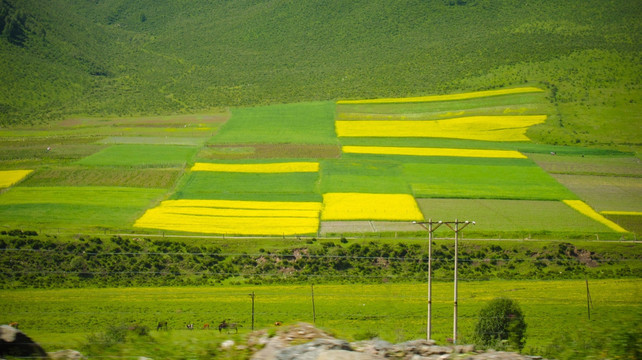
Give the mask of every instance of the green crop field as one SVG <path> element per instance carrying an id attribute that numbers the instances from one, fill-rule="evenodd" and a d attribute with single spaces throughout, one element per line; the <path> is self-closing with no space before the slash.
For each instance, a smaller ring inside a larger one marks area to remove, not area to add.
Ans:
<path id="1" fill-rule="evenodd" d="M 70 162 L 81 159 L 99 151 L 106 146 L 91 143 L 94 139 L 89 138 L 81 139 L 55 139 L 47 138 L 37 139 L 26 137 L 2 142 L 2 152 L 0 152 L 0 168 L 8 170 L 19 168 L 31 168 Z M 46 148 L 50 148 L 49 152 Z"/>
<path id="2" fill-rule="evenodd" d="M 230 119 L 222 128 L 219 134 L 210 141 L 215 144 L 228 143 L 236 144 L 257 143 L 283 143 L 306 144 L 336 144 L 337 142 L 334 130 L 334 102 L 323 102 L 321 103 L 303 103 L 232 109 Z"/>
<path id="3" fill-rule="evenodd" d="M 189 174 L 187 179 L 172 198 L 179 199 L 216 199 L 286 201 L 319 201 L 321 197 L 316 189 L 316 184 L 318 177 L 318 173 L 299 173 L 269 174 L 247 173 L 227 173 L 196 171 Z"/>
<path id="4" fill-rule="evenodd" d="M 467 198 L 487 198 L 540 199 L 544 200 L 561 199 L 573 199 L 577 197 L 558 183 L 547 174 L 537 167 L 523 167 L 478 165 L 418 164 L 408 164 L 403 168 L 409 179 L 416 197 Z"/>
<path id="5" fill-rule="evenodd" d="M 72 227 L 89 229 L 98 227 L 107 228 L 115 228 L 132 224 L 137 217 L 158 198 L 168 190 L 143 188 L 100 186 L 75 186 L 69 187 L 61 186 L 59 187 L 15 187 L 8 190 L 0 196 L 0 216 L 5 227 L 20 227 L 28 224 L 32 227 L 43 228 L 67 228 Z"/>
<path id="6" fill-rule="evenodd" d="M 67 348 L 88 348 L 88 335 L 104 332 L 111 326 L 139 324 L 151 330 L 147 336 L 129 335 L 127 341 L 116 346 L 104 348 L 95 347 L 90 355 L 125 355 L 135 353 L 156 357 L 174 355 L 174 341 L 167 341 L 170 336 L 177 339 L 191 338 L 189 352 L 196 358 L 203 358 L 226 338 L 241 340 L 251 329 L 251 300 L 248 294 L 255 293 L 255 328 L 273 328 L 275 320 L 287 325 L 301 321 L 313 323 L 311 286 L 292 285 L 287 286 L 244 286 L 95 289 L 42 290 L 16 290 L 0 294 L 4 308 L 0 321 L 5 322 L 19 320 L 22 329 L 48 349 Z M 587 316 L 585 281 L 517 281 L 463 282 L 459 284 L 459 308 L 458 331 L 463 342 L 471 337 L 478 312 L 485 303 L 496 297 L 509 297 L 519 302 L 527 323 L 526 353 L 540 353 L 557 344 L 557 340 L 585 336 L 587 340 L 628 329 L 626 325 L 642 316 L 638 304 L 640 281 L 636 280 L 590 280 L 589 284 L 592 301 L 591 320 Z M 426 285 L 419 283 L 406 284 L 352 285 L 314 285 L 315 325 L 340 337 L 352 340 L 376 336 L 388 341 L 397 342 L 424 337 L 426 328 Z M 452 283 L 435 282 L 433 286 L 432 337 L 443 345 L 452 334 Z M 215 330 L 201 330 L 204 324 L 217 325 L 224 318 L 243 325 L 238 334 L 220 334 Z M 155 331 L 158 321 L 168 321 L 169 334 Z M 192 333 L 184 328 L 189 322 L 196 326 Z"/>
<path id="7" fill-rule="evenodd" d="M 642 215 L 638 213 L 639 214 L 624 215 L 604 214 L 607 218 L 611 220 L 617 224 L 637 234 L 642 233 Z"/>
<path id="8" fill-rule="evenodd" d="M 210 145 L 202 149 L 197 156 L 197 160 L 208 161 L 218 159 L 222 160 L 239 159 L 314 159 L 339 158 L 341 154 L 341 150 L 339 145 L 299 144 L 238 144 L 236 145 Z"/>
<path id="9" fill-rule="evenodd" d="M 48 186 L 113 186 L 146 188 L 171 188 L 177 180 L 181 170 L 175 169 L 128 169 L 108 167 L 75 167 L 65 167 L 45 168 L 39 169 L 25 180 L 21 185 L 41 187 Z"/>
<path id="10" fill-rule="evenodd" d="M 87 157 L 77 162 L 78 165 L 107 166 L 135 166 L 143 167 L 147 166 L 158 167 L 179 167 L 184 166 L 190 162 L 197 151 L 197 147 L 162 145 L 113 145 L 97 153 Z"/>
<path id="11" fill-rule="evenodd" d="M 559 201 L 508 200 L 486 199 L 419 199 L 418 204 L 427 218 L 436 219 L 455 219 L 476 221 L 476 227 L 470 231 L 534 231 L 591 231 L 600 232 L 609 231 L 608 227 L 593 221 Z"/>
<path id="12" fill-rule="evenodd" d="M 561 175 L 553 175 L 559 182 L 574 192 L 597 210 L 602 211 L 639 211 L 639 205 L 642 201 L 642 183 L 639 178 L 633 177 L 625 177 L 578 175 Z"/>
<path id="13" fill-rule="evenodd" d="M 165 145 L 173 145 L 196 146 L 202 146 L 208 138 L 204 137 L 199 138 L 195 137 L 163 137 L 141 136 L 112 136 L 99 141 L 102 144 L 142 144 Z"/>
<path id="14" fill-rule="evenodd" d="M 557 174 L 586 175 L 617 176 L 638 177 L 642 177 L 642 168 L 638 159 L 633 156 L 597 156 L 593 155 L 581 156 L 551 156 L 539 154 L 529 154 L 529 157 L 547 172 Z"/>
<path id="15" fill-rule="evenodd" d="M 398 162 L 382 160 L 352 159 L 347 159 L 343 158 L 335 161 L 325 161 L 321 169 L 321 181 L 320 188 L 323 193 L 338 192 L 386 193 L 401 194 L 411 194 L 410 186 L 406 182 L 401 172 L 401 166 Z"/>

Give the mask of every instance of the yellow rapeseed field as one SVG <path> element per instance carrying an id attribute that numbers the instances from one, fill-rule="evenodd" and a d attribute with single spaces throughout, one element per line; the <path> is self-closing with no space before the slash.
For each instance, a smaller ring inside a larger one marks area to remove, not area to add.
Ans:
<path id="1" fill-rule="evenodd" d="M 419 221 L 423 220 L 423 216 L 415 200 L 411 195 L 405 194 L 381 194 L 359 193 L 328 193 L 323 195 L 323 209 L 321 215 L 321 220 L 384 220 Z"/>
<path id="2" fill-rule="evenodd" d="M 0 188 L 6 188 L 14 184 L 22 179 L 34 170 L 8 170 L 6 171 L 0 171 Z"/>
<path id="3" fill-rule="evenodd" d="M 580 200 L 563 200 L 563 202 L 572 208 L 585 215 L 605 225 L 613 230 L 617 232 L 629 232 L 615 223 L 608 219 L 598 213 L 587 204 Z"/>
<path id="4" fill-rule="evenodd" d="M 194 171 L 231 172 L 256 173 L 277 173 L 300 172 L 319 172 L 319 162 L 285 162 L 283 163 L 273 163 L 251 164 L 236 164 L 214 163 L 197 163 L 190 169 Z"/>
<path id="5" fill-rule="evenodd" d="M 617 215 L 636 216 L 642 216 L 642 212 L 626 211 L 602 211 L 599 213 L 607 215 Z"/>
<path id="6" fill-rule="evenodd" d="M 525 134 L 528 127 L 541 123 L 546 120 L 546 115 L 525 115 L 521 116 L 471 116 L 429 121 L 335 121 L 336 130 L 339 137 L 414 137 L 437 138 L 449 138 L 494 141 L 529 141 Z"/>
<path id="7" fill-rule="evenodd" d="M 321 203 L 309 202 L 277 202 L 255 201 L 203 200 L 170 200 L 162 202 L 159 206 L 149 210 L 139 219 L 135 222 L 134 227 L 201 233 L 247 235 L 286 235 L 307 234 L 317 232 L 319 225 L 319 214 L 321 207 Z"/>
<path id="8" fill-rule="evenodd" d="M 373 104 L 396 103 L 425 102 L 443 101 L 460 100 L 476 98 L 496 96 L 501 95 L 538 92 L 542 92 L 545 90 L 535 87 L 519 87 L 521 88 L 502 89 L 463 93 L 442 95 L 436 95 L 416 97 L 396 98 L 367 99 L 365 100 L 343 100 L 337 101 L 337 104 Z"/>
<path id="9" fill-rule="evenodd" d="M 404 155 L 425 156 L 469 157 L 492 158 L 527 158 L 526 156 L 517 151 L 507 150 L 494 150 L 472 149 L 440 148 L 403 147 L 359 146 L 343 146 L 341 150 L 345 153 L 372 154 Z"/>

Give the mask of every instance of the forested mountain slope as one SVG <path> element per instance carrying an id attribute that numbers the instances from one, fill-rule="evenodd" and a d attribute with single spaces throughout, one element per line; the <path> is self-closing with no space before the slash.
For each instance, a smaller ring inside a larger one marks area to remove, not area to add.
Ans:
<path id="1" fill-rule="evenodd" d="M 638 145 L 641 95 L 640 36 L 641 1 L 572 0 L 568 1 L 467 0 L 341 0 L 327 1 L 249 0 L 219 1 L 93 0 L 0 0 L 0 124 L 35 123 L 77 114 L 98 116 L 203 112 L 215 107 L 350 98 L 395 97 L 477 90 L 530 83 L 549 88 L 559 115 L 550 119 L 549 128 L 530 134 L 537 140 L 562 143 Z"/>

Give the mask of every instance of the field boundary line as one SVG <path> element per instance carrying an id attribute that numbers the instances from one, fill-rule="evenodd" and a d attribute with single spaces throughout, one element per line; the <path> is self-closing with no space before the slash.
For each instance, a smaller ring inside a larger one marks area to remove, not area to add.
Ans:
<path id="1" fill-rule="evenodd" d="M 463 100 L 486 97 L 514 94 L 539 92 L 543 92 L 545 90 L 535 87 L 519 87 L 521 88 L 504 89 L 490 90 L 464 93 L 440 95 L 432 95 L 416 97 L 396 98 L 362 99 L 364 100 L 341 100 L 337 101 L 337 104 L 375 104 L 398 103 L 421 102 L 449 101 L 458 100 Z"/>

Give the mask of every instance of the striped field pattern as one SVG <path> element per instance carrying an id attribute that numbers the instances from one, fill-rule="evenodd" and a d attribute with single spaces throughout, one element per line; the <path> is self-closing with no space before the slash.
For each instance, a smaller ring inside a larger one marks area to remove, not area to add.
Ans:
<path id="1" fill-rule="evenodd" d="M 319 213 L 322 203 L 308 202 L 241 201 L 219 200 L 169 200 L 163 202 L 158 206 L 147 211 L 133 226 L 137 227 L 186 232 L 244 235 L 287 235 L 316 233 L 319 226 Z"/>

